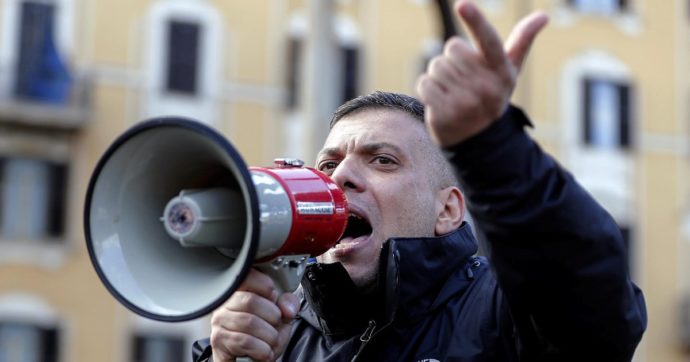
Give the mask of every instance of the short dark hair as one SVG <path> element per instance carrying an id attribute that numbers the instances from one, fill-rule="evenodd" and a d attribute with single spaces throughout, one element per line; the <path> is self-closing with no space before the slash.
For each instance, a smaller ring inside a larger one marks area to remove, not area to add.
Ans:
<path id="1" fill-rule="evenodd" d="M 350 100 L 339 107 L 335 112 L 330 122 L 331 129 L 339 120 L 348 115 L 366 109 L 392 109 L 401 111 L 408 114 L 424 123 L 424 106 L 420 101 L 413 97 L 407 95 L 390 92 L 376 91 L 373 93 L 360 96 Z"/>
<path id="2" fill-rule="evenodd" d="M 424 106 L 420 101 L 413 97 L 407 95 L 391 92 L 375 91 L 375 92 L 352 99 L 343 104 L 335 111 L 330 123 L 331 130 L 337 122 L 346 116 L 351 115 L 364 110 L 381 109 L 399 111 L 409 115 L 424 125 Z M 443 155 L 440 149 L 431 144 L 427 152 L 433 168 L 436 174 L 433 180 L 437 187 L 442 188 L 450 186 L 458 186 L 458 182 L 453 171 L 451 166 Z"/>

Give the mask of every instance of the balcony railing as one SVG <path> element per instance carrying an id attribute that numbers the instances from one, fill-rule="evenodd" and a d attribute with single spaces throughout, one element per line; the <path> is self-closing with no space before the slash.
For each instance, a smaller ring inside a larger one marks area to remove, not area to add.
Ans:
<path id="1" fill-rule="evenodd" d="M 38 97 L 19 96 L 11 89 L 0 89 L 0 125 L 14 125 L 53 129 L 76 130 L 84 126 L 91 116 L 93 84 L 92 78 L 87 74 L 74 74 L 71 80 L 65 97 L 58 101 L 47 101 Z M 4 78 L 10 74 L 1 70 Z"/>

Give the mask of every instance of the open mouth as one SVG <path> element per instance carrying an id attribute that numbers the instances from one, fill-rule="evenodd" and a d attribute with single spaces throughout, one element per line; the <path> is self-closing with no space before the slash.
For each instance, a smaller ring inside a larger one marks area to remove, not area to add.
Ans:
<path id="1" fill-rule="evenodd" d="M 371 234 L 373 229 L 368 221 L 363 217 L 357 213 L 351 212 L 349 216 L 346 228 L 339 242 L 345 243 L 354 241 L 356 239 L 363 236 L 367 236 Z"/>

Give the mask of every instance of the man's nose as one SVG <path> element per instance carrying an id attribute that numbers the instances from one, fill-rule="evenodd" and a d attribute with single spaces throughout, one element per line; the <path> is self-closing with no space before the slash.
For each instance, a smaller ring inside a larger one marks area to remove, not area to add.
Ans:
<path id="1" fill-rule="evenodd" d="M 364 183 L 361 177 L 360 172 L 354 160 L 346 158 L 340 162 L 331 175 L 331 177 L 336 184 L 344 191 L 350 190 L 351 191 L 362 191 Z"/>

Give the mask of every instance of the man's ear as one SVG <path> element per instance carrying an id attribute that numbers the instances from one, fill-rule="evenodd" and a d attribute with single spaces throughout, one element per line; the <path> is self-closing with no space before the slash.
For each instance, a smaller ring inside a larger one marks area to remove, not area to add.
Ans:
<path id="1" fill-rule="evenodd" d="M 463 223 L 465 211 L 464 198 L 460 190 L 454 186 L 450 186 L 439 191 L 437 195 L 437 217 L 435 227 L 435 235 L 442 235 L 447 234 L 458 228 Z"/>

